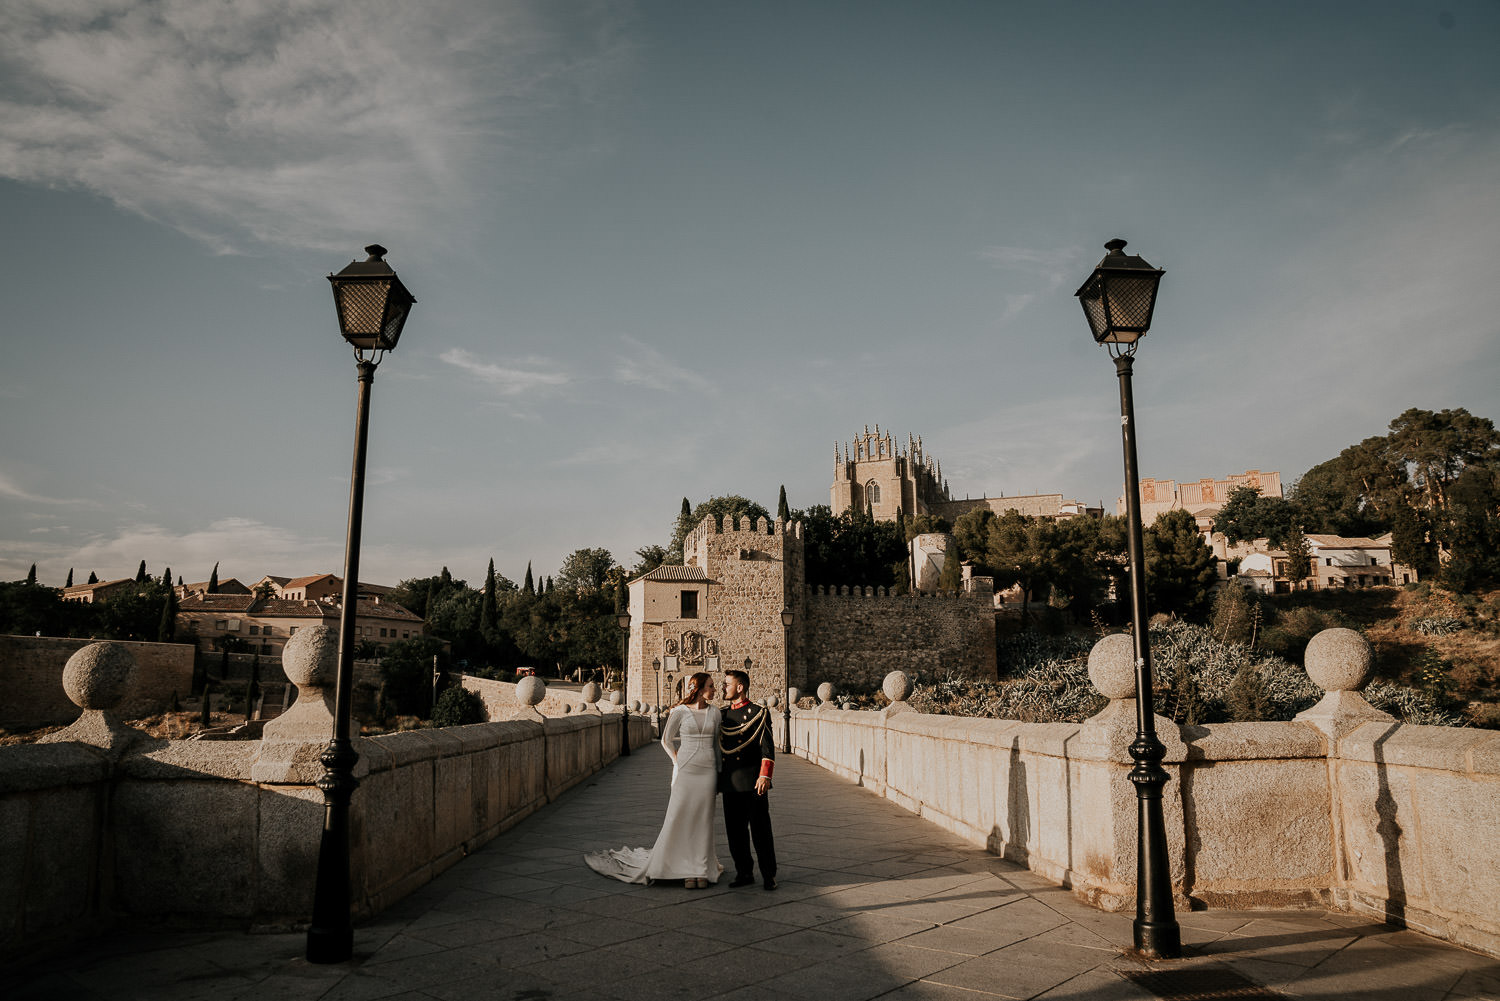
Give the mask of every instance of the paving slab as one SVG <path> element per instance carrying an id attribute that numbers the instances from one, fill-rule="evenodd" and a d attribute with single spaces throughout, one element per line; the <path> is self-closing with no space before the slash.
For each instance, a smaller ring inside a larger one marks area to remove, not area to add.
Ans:
<path id="1" fill-rule="evenodd" d="M 6 1001 L 209 1001 L 580 1001 L 795 1000 L 806 1001 L 981 1001 L 985 998 L 1120 1001 L 1167 997 L 1127 978 L 1129 973 L 1173 971 L 1245 978 L 1262 997 L 1423 1001 L 1500 1001 L 1500 961 L 1356 915 L 1309 910 L 1179 913 L 1187 958 L 1153 965 L 1129 954 L 1131 915 L 1100 913 L 1036 874 L 992 856 L 869 792 L 799 759 L 780 761 L 771 803 L 781 865 L 779 889 L 713 887 L 693 891 L 676 884 L 637 886 L 610 881 L 582 865 L 585 850 L 650 843 L 666 805 L 671 762 L 650 748 L 610 766 L 355 930 L 356 956 L 348 963 L 315 967 L 303 959 L 304 935 L 124 930 L 75 948 L 66 959 L 31 966 L 7 983 Z M 720 824 L 721 863 L 729 861 Z"/>

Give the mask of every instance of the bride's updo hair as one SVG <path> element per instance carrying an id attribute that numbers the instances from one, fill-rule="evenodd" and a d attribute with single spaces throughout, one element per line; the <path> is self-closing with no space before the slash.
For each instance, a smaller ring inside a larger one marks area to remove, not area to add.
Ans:
<path id="1" fill-rule="evenodd" d="M 696 672 L 690 676 L 683 697 L 676 705 L 683 706 L 690 705 L 698 700 L 702 691 L 711 683 L 711 676 L 705 672 Z"/>

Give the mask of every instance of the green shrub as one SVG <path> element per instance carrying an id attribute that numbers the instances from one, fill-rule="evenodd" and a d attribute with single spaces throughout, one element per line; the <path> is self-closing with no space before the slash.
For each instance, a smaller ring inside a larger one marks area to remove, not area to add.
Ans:
<path id="1" fill-rule="evenodd" d="M 432 726 L 437 727 L 459 726 L 487 722 L 487 715 L 483 701 L 478 694 L 468 690 L 459 685 L 455 685 L 442 692 L 437 701 L 432 714 Z"/>

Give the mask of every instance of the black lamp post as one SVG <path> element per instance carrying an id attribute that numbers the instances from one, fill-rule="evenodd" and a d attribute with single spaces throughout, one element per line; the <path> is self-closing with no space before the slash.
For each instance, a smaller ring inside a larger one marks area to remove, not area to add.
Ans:
<path id="1" fill-rule="evenodd" d="M 353 346 L 357 362 L 358 397 L 347 531 L 333 736 L 320 758 L 326 770 L 316 783 L 325 796 L 325 816 L 320 845 L 311 925 L 307 933 L 307 961 L 324 964 L 347 961 L 352 954 L 349 804 L 358 782 L 353 773 L 358 757 L 350 738 L 359 563 L 369 404 L 374 372 L 386 352 L 394 349 L 415 300 L 383 258 L 387 250 L 374 243 L 364 249 L 370 255 L 365 262 L 353 262 L 338 274 L 329 274 L 343 338 Z"/>
<path id="2" fill-rule="evenodd" d="M 791 631 L 795 618 L 795 612 L 789 607 L 784 607 L 780 614 L 784 630 L 784 674 L 782 688 L 784 734 L 783 753 L 789 756 L 792 752 L 792 740 L 790 730 L 790 701 L 789 697 L 790 687 Z"/>
<path id="3" fill-rule="evenodd" d="M 656 691 L 657 697 L 654 708 L 655 712 L 655 721 L 657 733 L 660 734 L 661 726 L 660 712 L 661 702 L 661 659 L 658 657 L 653 659 L 653 668 L 656 679 Z"/>
<path id="4" fill-rule="evenodd" d="M 1130 573 L 1132 625 L 1136 667 L 1137 734 L 1128 751 L 1135 763 L 1129 775 L 1138 797 L 1137 910 L 1133 926 L 1135 948 L 1155 959 L 1181 956 L 1180 930 L 1173 911 L 1171 880 L 1162 803 L 1163 787 L 1169 778 L 1161 763 L 1166 750 L 1156 735 L 1145 589 L 1145 575 L 1131 379 L 1134 354 L 1140 339 L 1149 330 L 1162 269 L 1153 268 L 1140 257 L 1123 253 L 1127 241 L 1115 238 L 1105 245 L 1108 252 L 1077 293 L 1096 342 L 1107 345 L 1115 362 L 1120 390 Z"/>
<path id="5" fill-rule="evenodd" d="M 616 616 L 618 626 L 621 632 L 622 666 L 622 694 L 621 703 L 623 711 L 622 726 L 621 756 L 627 756 L 631 754 L 629 735 L 628 669 L 628 642 L 632 617 L 628 611 L 622 610 Z"/>

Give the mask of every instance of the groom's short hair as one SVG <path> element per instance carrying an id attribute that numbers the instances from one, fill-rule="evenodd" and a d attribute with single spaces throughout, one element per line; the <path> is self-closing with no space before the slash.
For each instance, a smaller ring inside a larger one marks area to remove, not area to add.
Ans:
<path id="1" fill-rule="evenodd" d="M 742 670 L 734 669 L 725 671 L 725 678 L 736 678 L 747 691 L 750 683 L 748 673 Z"/>

